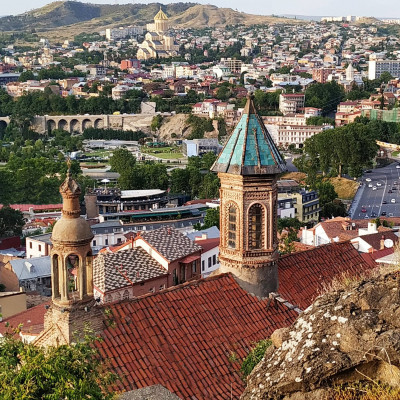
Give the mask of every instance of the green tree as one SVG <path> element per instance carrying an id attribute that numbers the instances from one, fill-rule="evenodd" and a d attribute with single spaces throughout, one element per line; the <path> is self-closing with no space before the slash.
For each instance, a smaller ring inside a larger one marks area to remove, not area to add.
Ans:
<path id="1" fill-rule="evenodd" d="M 337 198 L 338 196 L 335 190 L 333 185 L 328 181 L 319 180 L 314 187 L 318 192 L 319 198 L 320 206 L 324 206 L 326 204 L 331 202 Z"/>
<path id="2" fill-rule="evenodd" d="M 107 371 L 99 356 L 94 344 L 95 340 L 90 334 L 86 334 L 82 340 L 73 345 L 67 345 L 46 348 L 28 344 L 14 338 L 12 333 L 5 335 L 0 344 L 0 391 L 2 400 L 47 399 L 77 399 L 110 400 L 115 397 L 108 388 L 111 384 L 116 381 L 117 377 Z M 18 329 L 14 330 L 18 333 Z"/>
<path id="3" fill-rule="evenodd" d="M 122 148 L 121 148 L 114 151 L 113 152 L 112 156 L 110 159 L 110 165 L 113 171 L 115 171 L 121 174 L 132 169 L 135 165 L 136 164 L 136 160 L 135 158 L 129 150 Z"/>
<path id="4" fill-rule="evenodd" d="M 23 218 L 23 214 L 19 210 L 15 210 L 10 207 L 6 206 L 0 209 L 0 237 L 13 236 L 18 236 L 22 234 L 22 227 L 24 226 L 25 222 Z"/>
<path id="5" fill-rule="evenodd" d="M 197 226 L 195 226 L 196 230 L 201 230 L 210 228 L 214 226 L 216 226 L 219 230 L 220 224 L 220 208 L 218 207 L 216 208 L 211 208 L 207 209 L 206 214 L 204 219 L 204 223 L 203 225 L 197 224 Z"/>
<path id="6" fill-rule="evenodd" d="M 249 353 L 244 359 L 241 365 L 240 369 L 244 380 L 248 377 L 254 368 L 263 358 L 266 351 L 272 344 L 271 340 L 264 339 L 256 343 Z"/>

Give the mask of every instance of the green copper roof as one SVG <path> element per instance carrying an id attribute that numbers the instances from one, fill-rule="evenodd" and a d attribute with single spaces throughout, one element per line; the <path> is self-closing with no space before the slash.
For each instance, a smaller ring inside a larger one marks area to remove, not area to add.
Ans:
<path id="1" fill-rule="evenodd" d="M 212 171 L 243 175 L 278 174 L 286 170 L 285 163 L 254 106 L 252 97 L 249 97 L 241 118 L 216 161 L 211 169 Z"/>

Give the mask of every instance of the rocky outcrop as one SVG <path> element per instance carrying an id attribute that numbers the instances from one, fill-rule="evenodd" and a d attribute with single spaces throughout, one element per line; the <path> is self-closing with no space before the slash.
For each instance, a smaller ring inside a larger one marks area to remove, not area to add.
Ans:
<path id="1" fill-rule="evenodd" d="M 290 328 L 280 330 L 271 336 L 273 344 L 267 351 L 262 361 L 258 364 L 249 377 L 246 389 L 241 400 L 270 399 L 301 400 L 332 399 L 332 387 L 336 384 L 367 380 L 379 381 L 394 386 L 400 386 L 400 272 L 391 272 L 352 285 L 348 288 L 327 293 L 317 298 L 314 304 L 304 311 Z"/>

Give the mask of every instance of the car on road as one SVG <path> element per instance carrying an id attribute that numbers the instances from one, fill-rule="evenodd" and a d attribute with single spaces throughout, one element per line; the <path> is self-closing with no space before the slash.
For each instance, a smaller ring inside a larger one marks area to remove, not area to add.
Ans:
<path id="1" fill-rule="evenodd" d="M 387 204 L 387 201 L 385 200 L 383 200 L 382 204 Z"/>
<path id="2" fill-rule="evenodd" d="M 370 216 L 373 217 L 377 217 L 377 214 L 375 212 L 371 212 Z"/>
<path id="3" fill-rule="evenodd" d="M 366 170 L 365 173 L 371 173 L 373 171 L 371 170 Z"/>
<path id="4" fill-rule="evenodd" d="M 382 187 L 382 184 L 378 182 L 377 184 L 376 182 L 376 186 L 380 187 L 381 185 Z"/>
<path id="5" fill-rule="evenodd" d="M 386 216 L 387 212 L 386 214 L 386 211 L 382 211 L 381 214 L 381 216 Z"/>
<path id="6" fill-rule="evenodd" d="M 391 203 L 395 203 L 396 202 L 394 198 L 392 200 L 391 198 Z"/>
<path id="7" fill-rule="evenodd" d="M 393 185 L 397 185 L 397 181 L 395 181 L 394 180 Z"/>
<path id="8" fill-rule="evenodd" d="M 364 206 L 361 210 L 362 213 L 366 213 L 367 211 L 367 210 Z"/>
<path id="9" fill-rule="evenodd" d="M 366 178 L 367 183 L 368 182 L 371 182 L 371 178 Z"/>
<path id="10" fill-rule="evenodd" d="M 388 190 L 388 193 L 393 193 L 392 190 Z"/>
<path id="11" fill-rule="evenodd" d="M 373 187 L 372 183 L 369 183 L 368 186 L 369 188 Z"/>
<path id="12" fill-rule="evenodd" d="M 396 165 L 396 169 L 400 169 L 400 165 Z"/>
<path id="13" fill-rule="evenodd" d="M 377 190 L 377 187 L 376 186 L 372 186 L 374 187 L 371 189 L 376 190 Z"/>
<path id="14" fill-rule="evenodd" d="M 392 187 L 392 190 L 397 190 L 397 187 L 393 186 L 395 187 Z"/>

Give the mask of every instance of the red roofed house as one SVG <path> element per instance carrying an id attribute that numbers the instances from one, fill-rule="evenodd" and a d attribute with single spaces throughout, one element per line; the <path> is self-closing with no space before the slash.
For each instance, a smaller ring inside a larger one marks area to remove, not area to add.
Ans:
<path id="1" fill-rule="evenodd" d="M 82 332 L 87 321 L 104 340 L 97 344 L 101 356 L 120 377 L 117 385 L 122 392 L 160 384 L 183 399 L 225 399 L 238 398 L 245 388 L 238 363 L 232 362 L 232 358 L 243 359 L 255 342 L 270 336 L 275 329 L 287 326 L 294 321 L 301 310 L 290 303 L 297 303 L 303 308 L 308 307 L 320 290 L 338 274 L 346 273 L 355 274 L 372 267 L 350 243 L 331 244 L 278 259 L 278 247 L 276 223 L 277 177 L 284 167 L 283 161 L 257 113 L 250 97 L 243 112 L 243 116 L 212 168 L 221 178 L 220 261 L 219 275 L 192 281 L 136 298 L 114 302 L 107 305 L 107 312 L 94 299 L 92 255 L 90 245 L 93 235 L 87 222 L 79 217 L 79 187 L 69 174 L 59 189 L 64 199 L 63 217 L 55 224 L 52 234 L 52 301 L 44 319 L 44 329 L 34 343 L 41 345 L 70 343 L 77 338 L 72 333 Z M 161 229 L 144 233 L 134 241 L 134 250 L 150 255 L 168 268 L 168 285 L 184 281 L 199 273 L 197 261 L 200 257 L 201 248 L 193 243 L 192 247 L 171 231 Z M 77 270 L 76 285 L 70 285 L 69 271 L 72 267 Z M 115 279 L 121 279 L 121 271 L 112 271 Z M 253 130 L 258 132 L 248 141 L 247 135 L 253 135 Z"/>

